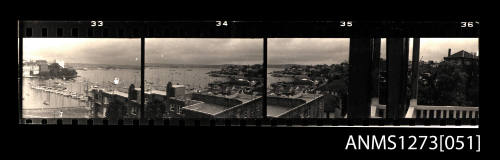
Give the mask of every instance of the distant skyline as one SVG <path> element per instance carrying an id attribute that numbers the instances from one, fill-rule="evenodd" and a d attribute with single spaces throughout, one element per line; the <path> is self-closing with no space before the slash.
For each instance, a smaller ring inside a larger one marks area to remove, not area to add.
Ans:
<path id="1" fill-rule="evenodd" d="M 249 64 L 263 64 L 263 39 L 248 39 L 226 38 L 146 38 L 145 59 L 145 63 L 172 64 L 195 64 L 209 65 L 232 64 L 248 65 Z"/>
<path id="2" fill-rule="evenodd" d="M 66 63 L 78 63 L 99 64 L 122 65 L 140 65 L 140 39 L 108 38 L 25 38 L 23 41 L 23 60 L 42 60 L 52 61 L 55 59 L 62 60 Z"/>
<path id="3" fill-rule="evenodd" d="M 349 38 L 268 38 L 268 64 L 301 64 L 305 65 L 328 64 L 337 64 L 349 60 Z M 431 60 L 436 61 L 442 61 L 443 57 L 447 56 L 449 47 L 452 49 L 452 54 L 462 50 L 470 52 L 478 52 L 479 45 L 478 42 L 478 38 L 421 38 L 420 43 L 420 54 L 421 60 L 427 61 Z M 381 43 L 381 58 L 386 58 L 386 38 L 382 38 Z M 413 38 L 410 38 L 409 61 L 412 57 Z"/>

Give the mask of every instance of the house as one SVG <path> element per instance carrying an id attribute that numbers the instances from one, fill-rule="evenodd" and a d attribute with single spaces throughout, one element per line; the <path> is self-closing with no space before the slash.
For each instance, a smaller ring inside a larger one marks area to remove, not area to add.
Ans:
<path id="1" fill-rule="evenodd" d="M 470 65 L 476 63 L 479 59 L 479 57 L 475 54 L 477 53 L 472 53 L 462 50 L 453 54 L 451 54 L 451 49 L 449 49 L 448 52 L 448 56 L 443 58 L 445 61 L 460 65 Z"/>

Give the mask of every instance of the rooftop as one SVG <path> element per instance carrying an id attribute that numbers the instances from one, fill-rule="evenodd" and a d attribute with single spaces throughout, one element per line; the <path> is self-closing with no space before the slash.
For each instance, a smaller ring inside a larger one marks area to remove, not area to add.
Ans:
<path id="1" fill-rule="evenodd" d="M 282 114 L 295 107 L 280 106 L 278 105 L 267 105 L 267 116 L 273 117 L 277 117 Z"/>
<path id="2" fill-rule="evenodd" d="M 277 105 L 267 104 L 267 116 L 274 117 L 278 117 L 283 114 L 291 110 L 292 110 L 301 105 L 304 104 L 308 103 L 320 97 L 322 97 L 322 95 L 318 94 L 303 94 L 301 95 L 297 95 L 296 97 L 292 97 L 274 96 L 267 96 L 273 98 L 271 97 L 290 99 L 297 99 L 304 100 L 305 102 L 294 106 L 290 105 L 291 106 L 287 106 L 276 104 Z"/>
<path id="3" fill-rule="evenodd" d="M 227 107 L 219 105 L 206 103 L 202 102 L 204 103 L 199 103 L 192 105 L 184 107 L 184 109 L 187 109 L 199 112 L 206 113 L 212 115 L 214 115 L 220 112 L 232 107 Z"/>
<path id="4" fill-rule="evenodd" d="M 151 91 L 146 91 L 143 93 L 147 95 L 150 94 L 155 94 L 159 95 L 166 96 L 166 91 L 155 90 L 149 90 Z"/>
<path id="5" fill-rule="evenodd" d="M 305 102 L 308 103 L 318 98 L 324 96 L 320 94 L 304 94 L 299 97 L 297 98 L 300 99 L 307 101 Z"/>
<path id="6" fill-rule="evenodd" d="M 104 90 L 102 91 L 108 94 L 112 94 L 127 98 L 128 98 L 128 93 L 126 93 L 118 91 L 108 91 Z"/>
<path id="7" fill-rule="evenodd" d="M 450 56 L 444 58 L 475 58 L 479 57 L 474 54 L 476 53 L 472 53 L 462 50 L 460 51 L 455 53 L 450 55 Z"/>
<path id="8" fill-rule="evenodd" d="M 193 111 L 200 112 L 212 115 L 215 115 L 227 109 L 237 106 L 238 105 L 232 106 L 222 106 L 220 105 L 203 102 L 201 103 L 199 103 L 192 105 L 184 107 L 184 109 L 192 110 Z M 234 99 L 242 102 L 240 104 L 246 103 L 259 98 L 263 96 L 255 96 L 243 94 L 238 94 L 233 96 L 236 96 L 234 97 L 228 96 L 212 95 L 209 96 L 219 97 L 222 97 L 230 99 Z"/>
<path id="9" fill-rule="evenodd" d="M 244 94 L 239 94 L 235 97 L 233 98 L 236 99 L 242 102 L 243 103 L 245 103 L 261 97 L 263 96 L 256 96 Z"/>

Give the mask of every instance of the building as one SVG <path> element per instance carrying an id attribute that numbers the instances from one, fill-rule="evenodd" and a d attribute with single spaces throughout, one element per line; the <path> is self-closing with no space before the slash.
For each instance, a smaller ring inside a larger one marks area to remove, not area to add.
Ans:
<path id="1" fill-rule="evenodd" d="M 30 66 L 31 68 L 31 72 L 32 70 L 31 75 L 38 75 L 40 71 L 40 66 L 36 65 L 32 65 Z"/>
<path id="2" fill-rule="evenodd" d="M 472 53 L 462 50 L 453 54 L 451 54 L 451 49 L 449 49 L 448 52 L 448 56 L 443 58 L 445 61 L 460 65 L 470 65 L 476 63 L 479 59 L 479 58 L 476 53 Z"/>
<path id="3" fill-rule="evenodd" d="M 40 71 L 40 69 L 39 64 L 38 66 L 35 62 L 27 61 L 29 62 L 24 62 L 23 65 L 23 77 L 28 77 L 38 75 Z"/>
<path id="4" fill-rule="evenodd" d="M 118 91 L 107 91 L 104 89 L 97 89 L 93 88 L 89 90 L 89 95 L 91 103 L 93 107 L 93 116 L 100 118 L 109 118 L 108 115 L 117 115 L 121 118 L 138 118 L 138 115 L 140 115 L 140 97 L 136 94 L 140 94 L 140 88 L 131 88 L 129 92 L 132 90 L 134 91 L 134 94 L 130 94 Z M 113 106 L 109 105 L 112 103 L 118 103 L 123 105 L 117 105 Z M 133 98 L 136 98 L 139 97 L 139 100 Z M 112 107 L 119 107 L 117 108 L 110 108 Z M 109 114 L 113 111 L 114 113 Z"/>
<path id="5" fill-rule="evenodd" d="M 21 75 L 24 77 L 29 77 L 30 75 L 30 70 L 29 72 L 30 67 L 25 65 L 24 63 L 22 70 L 23 74 Z"/>
<path id="6" fill-rule="evenodd" d="M 205 94 L 193 93 L 191 99 L 194 103 L 185 106 L 181 108 L 182 117 L 187 118 L 262 118 L 263 102 L 263 96 L 255 96 L 244 94 L 238 94 L 234 97 L 222 96 Z"/>
<path id="7" fill-rule="evenodd" d="M 263 97 L 259 96 L 244 94 L 235 94 L 230 96 L 214 95 L 207 93 L 190 93 L 186 94 L 183 85 L 173 85 L 169 84 L 166 91 L 151 90 L 145 92 L 145 101 L 144 116 L 147 118 L 262 118 L 263 114 Z M 101 89 L 91 89 L 92 104 L 95 106 L 95 117 L 106 117 L 110 115 L 119 115 L 125 118 L 136 118 L 141 114 L 140 109 L 141 89 L 131 85 L 129 88 L 129 93 L 125 93 L 118 91 L 108 91 Z M 113 101 L 124 105 L 118 108 L 114 108 L 110 105 Z M 110 113 L 112 111 L 115 113 Z"/>
<path id="8" fill-rule="evenodd" d="M 185 97 L 185 86 L 183 85 L 172 85 L 171 89 L 167 88 L 167 93 L 170 92 L 171 92 L 172 97 L 183 98 Z"/>
<path id="9" fill-rule="evenodd" d="M 262 110 L 262 104 L 263 100 L 262 96 L 255 96 L 244 94 L 239 94 L 233 97 L 217 95 L 213 95 L 206 93 L 193 93 L 175 96 L 176 94 L 180 94 L 182 90 L 175 90 L 180 92 L 178 93 L 173 93 L 169 94 L 168 92 L 153 90 L 155 91 L 145 92 L 146 96 L 146 108 L 154 106 L 148 106 L 148 101 L 152 101 L 161 102 L 161 104 L 157 104 L 151 103 L 154 105 L 159 105 L 164 110 L 163 117 L 176 118 L 261 118 L 263 113 Z M 182 87 L 174 87 L 177 85 L 173 85 L 172 88 L 182 89 Z"/>

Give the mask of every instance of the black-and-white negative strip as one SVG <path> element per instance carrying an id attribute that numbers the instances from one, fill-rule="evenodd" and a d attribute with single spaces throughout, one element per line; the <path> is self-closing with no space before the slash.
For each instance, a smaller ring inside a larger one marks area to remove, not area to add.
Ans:
<path id="1" fill-rule="evenodd" d="M 346 18 L 315 21 L 268 21 L 222 20 L 185 21 L 151 20 L 131 21 L 100 19 L 73 21 L 18 20 L 19 50 L 18 54 L 19 104 L 19 124 L 102 125 L 209 126 L 444 126 L 479 125 L 479 18 L 431 21 L 359 20 Z"/>

